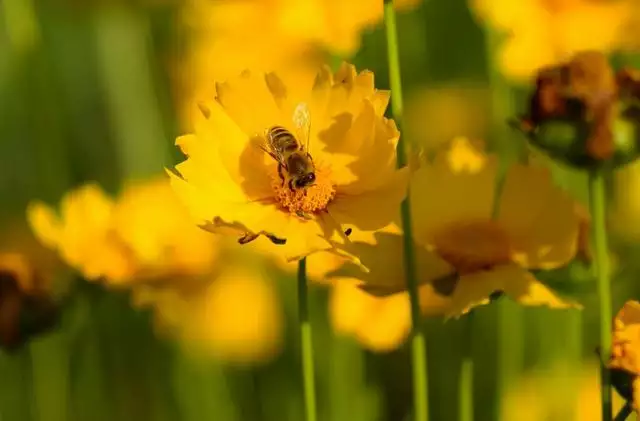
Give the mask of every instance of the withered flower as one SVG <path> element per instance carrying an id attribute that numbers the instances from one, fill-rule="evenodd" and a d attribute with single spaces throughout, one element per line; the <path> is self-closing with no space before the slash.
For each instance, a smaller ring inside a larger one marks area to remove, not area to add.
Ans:
<path id="1" fill-rule="evenodd" d="M 542 69 L 536 75 L 536 88 L 530 100 L 528 115 L 515 121 L 516 128 L 523 132 L 533 143 L 555 158 L 575 166 L 587 168 L 607 163 L 616 166 L 623 165 L 635 159 L 638 154 L 635 132 L 640 120 L 637 113 L 629 113 L 635 105 L 625 99 L 631 96 L 637 98 L 640 87 L 637 83 L 637 73 L 627 70 L 622 70 L 616 74 L 603 53 L 595 51 L 584 51 L 574 55 L 568 62 L 555 66 Z"/>

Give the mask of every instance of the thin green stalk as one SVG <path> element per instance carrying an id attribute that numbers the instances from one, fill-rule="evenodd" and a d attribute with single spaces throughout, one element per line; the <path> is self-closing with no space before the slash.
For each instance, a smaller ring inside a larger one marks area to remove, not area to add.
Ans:
<path id="1" fill-rule="evenodd" d="M 609 371 L 605 368 L 611 351 L 612 333 L 612 311 L 610 281 L 610 267 L 607 241 L 605 204 L 606 199 L 603 169 L 594 169 L 589 175 L 589 185 L 590 207 L 592 219 L 592 232 L 594 244 L 595 260 L 597 275 L 599 302 L 600 326 L 600 348 L 601 371 L 602 421 L 611 421 L 612 417 L 611 388 L 611 380 Z"/>
<path id="2" fill-rule="evenodd" d="M 625 421 L 633 411 L 632 406 L 630 403 L 626 403 L 620 411 L 615 417 L 612 421 Z"/>
<path id="3" fill-rule="evenodd" d="M 302 358 L 303 380 L 303 385 L 305 408 L 305 421 L 317 421 L 315 379 L 313 356 L 312 332 L 309 318 L 308 301 L 308 288 L 306 270 L 306 257 L 299 261 L 297 278 L 298 280 L 298 305 Z"/>
<path id="4" fill-rule="evenodd" d="M 462 320 L 462 337 L 460 342 L 463 347 L 463 354 L 459 382 L 458 396 L 459 416 L 459 421 L 473 421 L 474 417 L 473 386 L 473 379 L 474 365 L 472 351 L 473 316 L 473 311 Z"/>
<path id="5" fill-rule="evenodd" d="M 408 190 L 406 199 L 402 202 L 401 209 L 402 222 L 404 235 L 404 258 L 405 272 L 411 307 L 411 313 L 413 329 L 411 342 L 414 397 L 414 421 L 428 421 L 428 394 L 426 344 L 425 334 L 421 326 L 421 319 L 418 290 L 415 256 L 413 248 L 412 227 L 410 208 L 410 194 Z M 399 53 L 399 47 L 396 24 L 396 18 L 392 0 L 384 0 L 384 17 L 386 33 L 389 74 L 391 93 L 391 103 L 393 116 L 398 126 L 402 128 L 403 105 Z M 397 147 L 397 164 L 399 168 L 407 166 L 407 158 L 404 137 L 400 137 Z"/>
<path id="6" fill-rule="evenodd" d="M 123 177 L 127 179 L 145 178 L 151 175 L 161 174 L 169 155 L 169 145 L 158 106 L 159 101 L 152 79 L 149 40 L 149 25 L 142 15 L 120 7 L 106 8 L 96 15 L 95 25 L 96 45 L 100 64 L 100 68 L 110 113 L 115 130 L 115 140 Z"/>

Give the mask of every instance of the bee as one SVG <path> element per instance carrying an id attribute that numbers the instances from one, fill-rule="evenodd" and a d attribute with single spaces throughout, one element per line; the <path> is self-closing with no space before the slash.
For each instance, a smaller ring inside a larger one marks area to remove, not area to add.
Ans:
<path id="1" fill-rule="evenodd" d="M 266 142 L 260 147 L 278 163 L 278 174 L 282 182 L 283 187 L 286 180 L 285 173 L 288 179 L 288 187 L 292 192 L 297 190 L 309 188 L 316 182 L 315 166 L 312 158 L 309 152 L 310 122 L 309 113 L 306 104 L 302 103 L 296 107 L 293 116 L 293 121 L 299 134 L 306 138 L 306 146 L 293 134 L 287 129 L 281 126 L 273 126 L 267 129 L 264 135 Z"/>

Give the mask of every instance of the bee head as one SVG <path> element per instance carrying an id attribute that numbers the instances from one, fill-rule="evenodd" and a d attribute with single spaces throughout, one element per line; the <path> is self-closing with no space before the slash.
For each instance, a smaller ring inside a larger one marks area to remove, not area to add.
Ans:
<path id="1" fill-rule="evenodd" d="M 313 185 L 316 179 L 315 173 L 311 172 L 311 173 L 306 174 L 295 181 L 295 186 L 298 188 L 302 188 L 307 187 Z"/>

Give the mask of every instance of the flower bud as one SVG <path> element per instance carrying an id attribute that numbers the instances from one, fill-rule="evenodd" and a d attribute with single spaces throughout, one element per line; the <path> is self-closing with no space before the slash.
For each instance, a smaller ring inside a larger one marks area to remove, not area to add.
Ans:
<path id="1" fill-rule="evenodd" d="M 616 75 L 603 54 L 591 51 L 576 54 L 567 64 L 539 70 L 536 80 L 536 88 L 531 98 L 527 115 L 512 122 L 512 126 L 524 133 L 533 145 L 541 149 L 555 159 L 575 167 L 588 168 L 599 166 L 619 167 L 633 161 L 640 155 L 637 132 L 640 121 L 640 108 L 638 104 L 640 97 L 640 73 L 624 69 Z"/>

